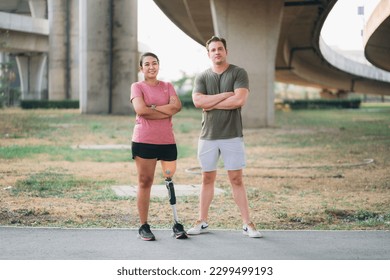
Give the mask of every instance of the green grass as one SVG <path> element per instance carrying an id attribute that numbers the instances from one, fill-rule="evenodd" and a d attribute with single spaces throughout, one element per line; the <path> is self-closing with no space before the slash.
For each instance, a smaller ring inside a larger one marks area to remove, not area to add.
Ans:
<path id="1" fill-rule="evenodd" d="M 82 179 L 74 177 L 73 175 L 49 171 L 30 175 L 27 179 L 18 180 L 11 192 L 13 196 L 26 195 L 33 197 L 37 197 L 48 198 L 52 197 L 61 198 L 74 198 L 80 200 L 92 201 L 107 200 L 117 200 L 122 198 L 115 195 L 115 193 L 108 187 L 114 182 L 110 181 L 97 181 L 89 179 Z"/>
<path id="2" fill-rule="evenodd" d="M 390 180 L 383 170 L 390 165 L 390 105 L 377 104 L 371 105 L 363 104 L 362 108 L 351 110 L 300 110 L 287 112 L 275 111 L 275 127 L 271 128 L 244 131 L 248 150 L 248 171 L 253 168 L 253 176 L 246 177 L 250 207 L 257 213 L 265 213 L 274 220 L 266 222 L 259 218 L 257 222 L 259 228 L 295 229 L 300 228 L 323 229 L 388 229 L 390 224 L 390 212 L 387 199 L 390 188 Z M 76 205 L 80 202 L 98 205 L 105 209 L 84 216 L 80 221 L 75 217 L 58 220 L 50 207 L 36 205 L 22 206 L 14 211 L 2 206 L 0 210 L 4 213 L 4 224 L 22 223 L 30 224 L 30 219 L 38 223 L 63 226 L 126 226 L 137 223 L 135 214 L 130 217 L 128 212 L 136 213 L 134 198 L 125 198 L 129 203 L 116 195 L 109 186 L 120 183 L 113 180 L 75 177 L 66 170 L 47 169 L 36 174 L 28 168 L 23 174 L 18 174 L 16 163 L 26 160 L 30 164 L 52 161 L 57 162 L 65 161 L 83 165 L 83 161 L 109 163 L 132 162 L 130 150 L 87 150 L 71 148 L 80 144 L 130 144 L 135 116 L 82 115 L 76 110 L 32 110 L 13 113 L 3 109 L 0 113 L 0 160 L 15 168 L 0 175 L 5 187 L 12 186 L 9 190 L 12 201 L 29 200 L 33 197 L 63 199 Z M 173 120 L 180 158 L 187 158 L 189 163 L 196 165 L 196 142 L 201 124 L 201 111 L 196 109 L 183 109 Z M 216 196 L 210 212 L 228 218 L 212 226 L 224 228 L 233 226 L 231 211 L 236 208 L 229 192 L 221 196 Z M 349 168 L 339 168 L 341 164 L 361 162 L 365 158 L 373 158 L 376 162 L 368 166 Z M 179 205 L 197 210 L 198 197 L 179 198 Z M 166 204 L 166 199 L 151 198 L 151 208 L 159 209 Z M 219 175 L 217 182 L 219 188 L 230 191 L 230 185 Z M 122 203 L 127 205 L 117 213 L 113 208 Z M 308 169 L 287 169 L 288 166 L 308 166 Z M 14 176 L 16 183 L 11 185 L 7 181 L 9 176 Z M 134 177 L 133 164 L 126 165 Z M 364 200 L 375 193 L 375 201 Z M 165 226 L 168 220 L 162 220 L 157 226 Z M 304 208 L 299 205 L 300 200 L 308 203 Z M 297 201 L 296 205 L 288 205 L 293 198 Z M 379 174 L 381 179 L 373 178 L 370 174 Z M 354 191 L 359 192 L 360 197 L 353 198 Z M 186 181 L 193 175 L 184 174 Z M 200 183 L 200 177 L 190 179 Z M 160 220 L 160 209 L 155 220 Z M 336 174 L 344 176 L 327 178 Z M 312 198 L 316 205 L 309 205 Z"/>
<path id="3" fill-rule="evenodd" d="M 0 147 L 0 159 L 13 159 L 32 158 L 38 155 L 48 155 L 51 161 L 56 161 L 61 160 L 73 162 L 80 161 L 107 162 L 125 162 L 131 160 L 131 151 L 113 150 L 91 150 L 73 149 L 72 147 L 62 146 L 51 146 L 47 145 L 31 146 L 23 146 L 13 145 L 11 146 Z"/>
<path id="4" fill-rule="evenodd" d="M 287 127 L 291 129 L 297 129 L 296 132 L 279 136 L 273 144 L 273 146 L 281 145 L 288 147 L 311 147 L 329 145 L 343 149 L 354 144 L 359 148 L 368 142 L 361 141 L 363 137 L 368 141 L 374 141 L 384 145 L 390 144 L 390 131 L 389 127 L 390 119 L 390 107 L 386 106 L 376 107 L 370 107 L 366 105 L 362 109 L 338 110 L 303 110 L 288 112 L 284 112 L 280 111 L 276 112 L 276 122 L 278 127 Z"/>
<path id="5" fill-rule="evenodd" d="M 101 150 L 97 150 L 79 149 L 70 147 L 58 146 L 23 146 L 13 145 L 9 146 L 0 147 L 0 159 L 14 159 L 33 158 L 39 155 L 48 155 L 50 160 L 55 161 L 62 160 L 72 162 L 82 161 L 103 162 L 125 162 L 132 161 L 131 156 L 131 150 L 111 150 L 107 149 Z M 191 156 L 195 153 L 195 147 L 183 145 L 178 145 L 179 158 Z"/>
<path id="6" fill-rule="evenodd" d="M 328 216 L 328 221 L 335 222 L 335 220 L 339 220 L 344 223 L 348 225 L 356 224 L 361 226 L 370 227 L 374 227 L 386 223 L 390 223 L 390 211 L 384 214 L 381 214 L 376 212 L 370 211 L 363 209 L 359 209 L 355 211 L 349 211 L 334 209 L 328 209 L 324 211 Z"/>
<path id="7" fill-rule="evenodd" d="M 355 134 L 359 134 L 362 132 L 375 135 L 390 136 L 390 131 L 383 128 L 388 128 L 389 121 L 390 107 L 385 106 L 381 107 L 372 107 L 366 106 L 361 109 L 339 110 L 303 110 L 287 112 L 279 111 L 276 112 L 276 122 L 278 125 L 291 127 L 308 128 L 334 129 L 345 130 Z"/>
<path id="8" fill-rule="evenodd" d="M 64 114 L 59 112 L 59 110 L 30 110 L 26 113 L 22 114 L 1 114 L 0 124 L 4 127 L 9 128 L 10 132 L 5 131 L 0 137 L 13 138 L 17 139 L 22 138 L 54 139 L 68 135 L 74 132 L 80 132 L 84 133 L 88 131 L 96 135 L 97 140 L 101 136 L 109 136 L 112 138 L 130 137 L 133 125 L 132 121 L 132 117 L 123 117 L 100 115 L 82 115 L 76 110 Z M 118 117 L 120 120 L 118 123 Z"/>

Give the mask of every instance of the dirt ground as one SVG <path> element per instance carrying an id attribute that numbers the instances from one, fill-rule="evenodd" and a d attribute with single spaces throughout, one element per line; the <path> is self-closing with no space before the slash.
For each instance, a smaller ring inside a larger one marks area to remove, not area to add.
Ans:
<path id="1" fill-rule="evenodd" d="M 371 146 L 369 142 L 365 151 L 350 150 L 342 153 L 331 146 L 294 147 L 274 145 L 275 137 L 292 133 L 305 135 L 309 138 L 319 133 L 316 129 L 304 129 L 279 126 L 274 128 L 246 130 L 245 135 L 247 151 L 247 167 L 243 173 L 250 206 L 251 217 L 259 229 L 390 229 L 390 166 L 388 146 Z M 39 153 L 32 156 L 0 158 L 0 225 L 80 227 L 138 227 L 138 218 L 135 198 L 120 199 L 116 198 L 96 199 L 68 195 L 44 197 L 25 192 L 16 194 L 12 192 L 18 182 L 36 174 L 48 172 L 66 174 L 94 181 L 109 181 L 116 185 L 137 185 L 137 176 L 133 160 L 115 162 L 71 161 L 43 153 Z M 28 117 L 28 113 L 14 109 L 0 112 L 4 122 L 0 121 L 1 143 L 0 148 L 16 146 L 46 146 L 94 144 L 129 144 L 128 133 L 118 137 L 106 136 L 110 133 L 97 134 L 80 124 L 64 121 L 48 136 L 31 136 L 5 119 L 14 119 L 17 113 L 21 119 Z M 212 228 L 238 229 L 242 226 L 240 216 L 232 197 L 229 183 L 222 168 L 218 171 L 217 186 L 225 190 L 225 194 L 216 196 L 210 209 L 209 223 Z M 174 177 L 175 184 L 200 184 L 201 180 L 196 155 L 191 154 L 179 159 L 177 172 Z M 152 198 L 150 207 L 149 222 L 156 228 L 166 228 L 172 225 L 172 212 L 167 199 Z M 178 197 L 177 208 L 181 220 L 187 229 L 196 220 L 198 209 L 198 198 L 193 196 Z M 130 117 L 119 117 L 89 116 L 82 120 L 89 124 L 102 122 L 104 127 L 104 118 L 109 118 L 108 123 L 121 124 L 127 128 Z M 182 133 L 176 132 L 177 142 L 196 150 L 198 130 Z M 51 115 L 64 114 L 63 111 L 39 111 L 40 117 L 49 119 Z M 157 170 L 155 184 L 162 184 L 161 174 Z M 336 128 L 325 132 L 329 134 L 338 133 Z M 108 189 L 108 185 L 96 187 L 100 189 Z M 81 186 L 79 192 L 87 192 Z M 131 154 L 127 149 L 122 152 Z M 189 121 L 183 118 L 184 124 Z"/>

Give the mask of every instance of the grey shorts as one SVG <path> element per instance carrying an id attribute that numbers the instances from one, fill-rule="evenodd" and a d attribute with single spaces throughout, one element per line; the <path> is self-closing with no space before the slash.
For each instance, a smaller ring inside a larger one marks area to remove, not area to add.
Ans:
<path id="1" fill-rule="evenodd" d="M 242 137 L 237 137 L 237 138 L 214 140 L 205 140 L 199 139 L 198 144 L 198 159 L 203 172 L 208 172 L 217 170 L 217 166 L 219 158 L 221 157 L 224 164 L 224 168 L 227 170 L 239 170 L 245 167 L 246 163 L 245 150 L 244 142 Z"/>

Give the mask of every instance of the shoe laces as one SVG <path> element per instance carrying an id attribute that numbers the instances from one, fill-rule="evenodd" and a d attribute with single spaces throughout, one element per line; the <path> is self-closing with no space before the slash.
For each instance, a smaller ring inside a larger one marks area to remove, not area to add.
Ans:
<path id="1" fill-rule="evenodd" d="M 150 225 L 146 223 L 141 226 L 141 227 L 145 232 L 150 233 L 151 232 L 150 227 Z"/>

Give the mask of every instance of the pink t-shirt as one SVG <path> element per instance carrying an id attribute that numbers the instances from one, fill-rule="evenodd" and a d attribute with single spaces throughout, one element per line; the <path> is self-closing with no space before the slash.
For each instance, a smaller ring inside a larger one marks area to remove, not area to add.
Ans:
<path id="1" fill-rule="evenodd" d="M 137 115 L 136 116 L 136 121 L 133 132 L 132 140 L 133 142 L 153 144 L 175 144 L 175 140 L 173 132 L 172 117 L 158 120 L 149 120 Z M 155 86 L 148 85 L 143 81 L 133 83 L 131 87 L 131 94 L 130 98 L 131 102 L 135 97 L 142 97 L 147 106 L 156 105 L 156 106 L 168 104 L 171 96 L 176 96 L 175 90 L 172 84 L 168 82 L 159 81 L 159 83 Z"/>

